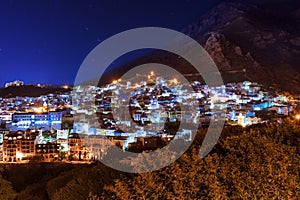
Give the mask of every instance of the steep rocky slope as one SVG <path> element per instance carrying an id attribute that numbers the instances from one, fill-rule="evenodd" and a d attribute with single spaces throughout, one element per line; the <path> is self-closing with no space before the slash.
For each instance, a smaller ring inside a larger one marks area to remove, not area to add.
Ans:
<path id="1" fill-rule="evenodd" d="M 300 13 L 298 7 L 285 7 L 279 13 L 277 9 L 280 3 L 276 6 L 272 7 L 273 4 L 261 5 L 256 5 L 236 3 L 222 3 L 217 6 L 205 14 L 197 21 L 188 26 L 183 32 L 198 40 L 206 49 L 214 60 L 221 72 L 225 82 L 237 79 L 243 79 L 255 81 L 270 85 L 274 85 L 283 89 L 298 93 L 300 90 L 299 84 L 300 76 L 299 72 L 300 56 L 300 32 L 299 25 Z"/>
<path id="2" fill-rule="evenodd" d="M 221 3 L 204 14 L 197 20 L 186 27 L 182 32 L 190 36 L 199 42 L 207 51 L 211 56 L 217 65 L 222 75 L 224 82 L 231 82 L 248 80 L 257 82 L 299 94 L 300 90 L 300 9 L 297 2 L 292 0 L 288 0 L 289 4 L 284 1 L 262 1 L 266 3 L 253 3 L 253 1 L 238 1 Z M 173 67 L 183 74 L 189 74 L 194 72 L 187 62 L 176 55 L 162 51 L 154 51 L 154 52 L 114 69 L 112 74 L 117 77 L 132 67 L 146 63 L 161 63 Z M 103 80 L 107 79 L 111 76 L 105 76 Z M 188 77 L 196 79 L 200 77 Z"/>

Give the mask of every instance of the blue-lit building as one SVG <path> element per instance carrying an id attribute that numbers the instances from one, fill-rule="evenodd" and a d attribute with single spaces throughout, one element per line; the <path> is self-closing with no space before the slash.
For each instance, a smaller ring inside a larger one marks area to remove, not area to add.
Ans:
<path id="1" fill-rule="evenodd" d="M 272 102 L 266 101 L 264 102 L 263 102 L 259 104 L 255 104 L 252 106 L 254 111 L 260 111 L 267 108 L 271 107 L 273 104 Z"/>
<path id="2" fill-rule="evenodd" d="M 36 128 L 40 129 L 41 128 L 45 130 L 49 130 L 52 128 L 57 130 L 61 129 L 62 117 L 62 112 L 50 112 L 46 113 L 16 113 L 12 115 L 12 122 L 10 128 L 11 131 L 22 130 L 32 129 Z"/>

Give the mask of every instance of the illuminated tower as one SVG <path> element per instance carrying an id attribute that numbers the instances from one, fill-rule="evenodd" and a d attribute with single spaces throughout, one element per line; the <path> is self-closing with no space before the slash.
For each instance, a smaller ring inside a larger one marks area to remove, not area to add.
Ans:
<path id="1" fill-rule="evenodd" d="M 238 117 L 238 125 L 240 125 L 244 127 L 246 126 L 245 120 L 245 116 L 241 115 L 243 114 L 241 112 Z"/>

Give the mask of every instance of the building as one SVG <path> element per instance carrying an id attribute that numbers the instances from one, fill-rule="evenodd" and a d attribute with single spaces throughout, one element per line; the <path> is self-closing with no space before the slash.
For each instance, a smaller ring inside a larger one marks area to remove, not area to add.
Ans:
<path id="1" fill-rule="evenodd" d="M 98 135 L 94 135 L 96 136 L 90 136 L 83 139 L 83 144 L 87 150 L 89 154 L 88 156 L 87 154 L 88 159 L 95 160 L 99 160 L 103 159 L 105 155 L 106 155 L 109 148 L 110 147 L 113 145 L 111 141 L 109 140 L 104 136 Z"/>
<path id="2" fill-rule="evenodd" d="M 25 132 L 20 131 L 16 132 L 12 132 L 8 134 L 4 135 L 3 140 L 3 153 L 2 151 L 3 157 L 3 161 L 8 162 L 16 162 L 30 158 L 35 156 L 35 143 L 37 132 Z"/>
<path id="3" fill-rule="evenodd" d="M 238 117 L 237 123 L 239 124 L 237 125 L 244 126 L 242 127 L 246 126 L 246 118 L 245 117 L 241 112 Z"/>
<path id="4" fill-rule="evenodd" d="M 106 136 L 107 138 L 111 143 L 112 144 L 124 150 L 125 150 L 124 147 L 125 147 L 124 144 L 127 139 L 127 136 Z"/>
<path id="5" fill-rule="evenodd" d="M 0 115 L 0 119 L 3 121 L 11 121 L 12 119 L 12 113 L 6 112 L 1 112 Z"/>
<path id="6" fill-rule="evenodd" d="M 23 86 L 24 84 L 24 82 L 19 80 L 17 80 L 12 82 L 8 82 L 5 84 L 5 88 L 13 86 L 16 87 Z"/>
<path id="7" fill-rule="evenodd" d="M 55 160 L 56 159 L 58 159 L 60 151 L 60 144 L 54 143 L 48 143 L 46 144 L 37 144 L 36 147 L 36 155 L 40 157 L 44 162 L 51 162 Z"/>
<path id="8" fill-rule="evenodd" d="M 12 115 L 12 123 L 10 129 L 12 131 L 22 130 L 24 131 L 28 129 L 42 128 L 46 130 L 50 130 L 52 128 L 56 130 L 57 130 L 61 129 L 62 117 L 62 113 L 60 112 L 49 112 L 47 113 L 16 113 Z"/>
<path id="9" fill-rule="evenodd" d="M 74 134 L 69 135 L 68 140 L 68 147 L 70 155 L 74 157 L 75 158 L 79 159 L 79 154 L 80 156 L 83 147 L 83 143 L 82 139 L 79 135 L 79 134 L 74 133 Z"/>
<path id="10" fill-rule="evenodd" d="M 22 134 L 24 134 L 20 131 L 18 132 L 10 133 L 4 136 L 3 141 L 3 161 L 6 162 L 16 162 L 21 161 L 23 156 L 21 151 L 22 143 Z"/>
<path id="11" fill-rule="evenodd" d="M 278 106 L 273 106 L 270 108 L 269 109 L 271 112 L 272 110 L 276 112 L 277 114 L 282 115 L 288 116 L 289 114 L 289 109 L 287 105 L 276 105 Z"/>
<path id="12" fill-rule="evenodd" d="M 31 158 L 35 156 L 35 145 L 36 139 L 38 132 L 32 131 L 28 132 L 23 133 L 22 141 L 21 143 L 21 147 L 22 159 L 26 159 Z"/>
<path id="13" fill-rule="evenodd" d="M 69 130 L 57 130 L 57 139 L 56 141 L 59 145 L 60 143 L 61 151 L 64 152 L 68 151 L 68 142 Z"/>
<path id="14" fill-rule="evenodd" d="M 137 143 L 141 145 L 143 149 L 147 149 L 158 148 L 158 137 L 138 137 L 137 139 Z"/>

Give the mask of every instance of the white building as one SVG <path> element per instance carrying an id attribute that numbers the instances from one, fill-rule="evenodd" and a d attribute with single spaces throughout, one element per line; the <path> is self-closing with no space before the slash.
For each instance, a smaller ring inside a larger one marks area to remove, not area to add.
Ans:
<path id="1" fill-rule="evenodd" d="M 17 80 L 12 82 L 8 82 L 5 84 L 5 88 L 12 86 L 19 87 L 19 86 L 23 86 L 24 84 L 24 82 L 19 80 Z"/>

